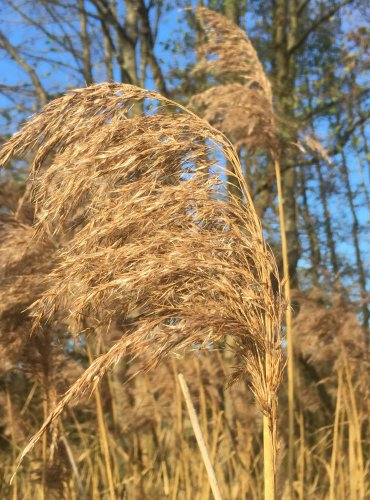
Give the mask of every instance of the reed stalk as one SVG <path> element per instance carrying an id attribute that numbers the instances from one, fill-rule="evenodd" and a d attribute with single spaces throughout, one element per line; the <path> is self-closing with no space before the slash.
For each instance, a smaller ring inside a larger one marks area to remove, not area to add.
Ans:
<path id="1" fill-rule="evenodd" d="M 289 471 L 293 470 L 293 456 L 294 436 L 293 432 L 294 420 L 292 335 L 290 301 L 290 287 L 288 267 L 288 253 L 284 217 L 280 166 L 278 161 L 279 143 L 273 106 L 271 86 L 257 53 L 245 32 L 229 20 L 206 8 L 197 8 L 196 14 L 203 25 L 207 38 L 199 50 L 214 57 L 204 58 L 195 66 L 195 71 L 215 72 L 219 76 L 237 77 L 241 83 L 229 83 L 210 88 L 193 97 L 190 104 L 206 109 L 202 113 L 210 123 L 223 131 L 238 148 L 245 147 L 252 153 L 261 149 L 267 151 L 275 160 L 275 165 L 279 196 L 279 209 L 282 239 L 282 246 L 285 280 L 285 297 L 288 307 L 286 315 L 288 350 L 288 377 L 290 382 L 289 393 Z M 268 325 L 270 319 L 266 313 L 266 342 L 265 365 L 261 364 L 261 370 L 264 370 L 266 389 L 268 395 L 264 409 L 264 448 L 265 499 L 275 498 L 276 434 L 276 395 L 272 389 L 273 371 L 270 356 L 274 336 L 269 331 Z M 229 182 L 230 195 L 234 195 L 233 183 Z"/>
<path id="2" fill-rule="evenodd" d="M 11 398 L 10 393 L 8 388 L 6 388 L 6 398 L 11 429 L 12 454 L 13 464 L 15 464 L 16 460 L 16 449 L 17 449 L 15 432 L 14 427 L 13 410 Z M 18 482 L 16 479 L 12 487 L 12 496 L 13 500 L 17 500 L 18 496 Z"/>
<path id="3" fill-rule="evenodd" d="M 336 468 L 338 445 L 339 423 L 339 418 L 341 413 L 342 397 L 343 374 L 341 370 L 338 374 L 338 379 L 337 400 L 335 412 L 335 416 L 333 428 L 333 439 L 330 469 L 329 482 L 330 486 L 329 491 L 329 500 L 336 500 L 335 489 L 336 481 L 335 483 L 336 472 Z"/>
<path id="4" fill-rule="evenodd" d="M 366 490 L 364 482 L 366 475 L 364 469 L 362 445 L 362 425 L 357 406 L 354 387 L 352 381 L 352 376 L 347 356 L 343 348 L 343 353 L 342 358 L 347 381 L 348 389 L 345 394 L 345 402 L 347 402 L 348 412 L 348 422 L 350 434 L 349 437 L 353 451 L 355 464 L 353 477 L 356 477 L 355 496 L 358 492 L 358 498 L 363 499 L 366 497 Z"/>
<path id="5" fill-rule="evenodd" d="M 271 420 L 269 416 L 263 415 L 263 437 L 264 459 L 264 496 L 265 500 L 275 500 L 275 470 L 274 465 L 275 447 L 273 442 L 273 438 L 271 430 Z"/>
<path id="6" fill-rule="evenodd" d="M 209 453 L 199 423 L 191 398 L 189 390 L 183 374 L 179 373 L 178 378 L 187 408 L 189 416 L 203 461 L 207 472 L 208 478 L 212 491 L 215 500 L 222 500 L 221 494 L 216 477 Z"/>
<path id="7" fill-rule="evenodd" d="M 72 451 L 67 439 L 65 435 L 63 434 L 60 439 L 63 444 L 65 448 L 70 465 L 78 487 L 80 498 L 82 500 L 87 500 L 87 496 L 85 492 L 75 459 Z"/>
<path id="8" fill-rule="evenodd" d="M 41 499 L 39 500 L 43 500 L 47 497 L 45 495 L 46 493 L 46 479 L 47 457 L 47 433 L 45 433 L 42 437 L 42 471 L 40 491 L 40 495 Z M 48 406 L 46 398 L 43 402 L 43 411 L 44 421 L 46 417 L 47 419 L 48 411 Z"/>
<path id="9" fill-rule="evenodd" d="M 111 459 L 109 449 L 108 437 L 104 417 L 103 409 L 102 400 L 99 387 L 95 389 L 95 397 L 99 430 L 101 447 L 103 453 L 107 478 L 109 489 L 109 495 L 111 500 L 115 500 L 116 498 L 113 477 L 113 473 L 111 463 Z M 88 356 L 90 363 L 94 362 L 93 361 L 93 356 L 91 348 L 89 339 L 86 338 L 86 348 Z"/>
<path id="10" fill-rule="evenodd" d="M 279 217 L 281 237 L 282 256 L 284 279 L 283 283 L 286 303 L 285 317 L 286 327 L 287 350 L 288 398 L 288 417 L 289 427 L 288 431 L 289 435 L 288 448 L 288 472 L 289 490 L 291 498 L 294 498 L 294 357 L 293 334 L 292 321 L 291 298 L 291 291 L 289 271 L 288 250 L 286 234 L 286 228 L 284 212 L 284 202 L 282 186 L 281 171 L 279 159 L 275 158 L 275 172 L 277 184 Z"/>

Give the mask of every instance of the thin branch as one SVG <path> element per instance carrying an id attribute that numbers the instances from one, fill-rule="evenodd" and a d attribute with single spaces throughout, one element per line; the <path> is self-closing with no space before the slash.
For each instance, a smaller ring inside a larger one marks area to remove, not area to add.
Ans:
<path id="1" fill-rule="evenodd" d="M 42 23 L 38 22 L 24 12 L 24 10 L 20 9 L 16 6 L 14 2 L 7 2 L 8 5 L 24 19 L 33 26 L 40 30 L 46 37 L 54 42 L 61 47 L 70 52 L 75 60 L 79 70 L 81 70 L 80 57 L 74 48 L 73 44 L 70 43 L 70 37 L 66 36 L 61 37 L 55 35 L 46 29 Z M 50 9 L 47 9 L 47 13 L 55 20 L 51 14 Z M 66 35 L 64 31 L 62 32 Z"/>
<path id="2" fill-rule="evenodd" d="M 35 70 L 21 57 L 16 48 L 10 42 L 1 31 L 0 34 L 0 41 L 3 47 L 9 54 L 26 72 L 29 76 L 32 82 L 35 89 L 36 95 L 39 101 L 42 106 L 46 105 L 48 101 L 48 95 L 43 86 Z"/>
<path id="3" fill-rule="evenodd" d="M 353 2 L 355 0 L 344 0 L 338 4 L 328 11 L 322 16 L 317 19 L 306 31 L 297 41 L 297 42 L 288 48 L 288 54 L 291 54 L 298 50 L 306 41 L 309 36 L 318 29 L 321 25 L 327 21 L 343 7 Z"/>
<path id="4" fill-rule="evenodd" d="M 299 17 L 310 2 L 312 0 L 303 0 L 301 4 L 297 7 L 297 14 Z"/>

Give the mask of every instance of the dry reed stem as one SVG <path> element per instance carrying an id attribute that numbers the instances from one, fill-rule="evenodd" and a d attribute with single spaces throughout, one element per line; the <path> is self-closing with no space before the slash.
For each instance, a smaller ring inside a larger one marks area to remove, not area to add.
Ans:
<path id="1" fill-rule="evenodd" d="M 235 377 L 248 374 L 253 392 L 264 413 L 273 421 L 276 417 L 277 391 L 282 375 L 281 330 L 282 300 L 276 263 L 264 240 L 261 227 L 243 178 L 239 161 L 235 151 L 225 137 L 200 118 L 157 93 L 122 84 L 105 83 L 73 91 L 49 104 L 8 141 L 0 153 L 0 164 L 28 150 L 33 151 L 32 178 L 36 215 L 35 229 L 40 239 L 47 238 L 58 243 L 56 263 L 47 276 L 47 289 L 33 305 L 34 332 L 48 323 L 53 324 L 56 313 L 78 334 L 84 324 L 100 333 L 114 322 L 122 336 L 109 351 L 95 360 L 58 403 L 21 455 L 20 461 L 68 404 L 96 385 L 108 369 L 125 354 L 135 357 L 148 353 L 147 369 L 172 351 L 194 346 L 208 348 L 228 336 L 233 337 L 237 363 Z M 177 113 L 127 117 L 131 104 L 141 100 L 150 100 L 177 109 Z M 226 159 L 242 189 L 244 206 L 236 199 L 226 197 L 225 180 L 228 174 L 220 155 Z"/>
<path id="2" fill-rule="evenodd" d="M 100 441 L 102 452 L 104 457 L 106 472 L 109 488 L 109 495 L 111 500 L 115 500 L 116 498 L 113 477 L 111 459 L 108 440 L 107 431 L 104 419 L 103 406 L 100 391 L 98 386 L 95 390 L 95 398 L 97 414 L 98 425 L 100 437 Z M 88 358 L 91 365 L 93 362 L 93 357 L 89 339 L 86 339 L 86 349 L 88 356 Z"/>
<path id="3" fill-rule="evenodd" d="M 189 416 L 196 438 L 208 476 L 209 481 L 212 491 L 215 500 L 222 500 L 222 498 L 215 473 L 213 467 L 211 460 L 199 423 L 191 398 L 189 390 L 183 374 L 179 373 L 178 377 L 180 385 L 186 404 Z"/>
<path id="4" fill-rule="evenodd" d="M 289 271 L 288 250 L 283 202 L 284 204 L 280 164 L 277 158 L 275 160 L 275 168 L 278 196 L 279 215 L 281 235 L 282 257 L 283 263 L 285 300 L 287 304 L 285 315 L 286 328 L 287 350 L 288 358 L 287 362 L 288 382 L 288 410 L 289 432 L 288 461 L 288 475 L 290 494 L 292 500 L 294 497 L 294 425 L 295 424 L 294 417 L 295 402 L 294 401 L 294 354 L 293 331 L 293 322 L 291 304 L 291 291 Z"/>
<path id="5" fill-rule="evenodd" d="M 355 496 L 358 496 L 362 499 L 366 497 L 365 490 L 365 473 L 363 459 L 361 423 L 358 412 L 354 388 L 352 382 L 351 372 L 346 354 L 342 345 L 342 358 L 347 381 L 348 390 L 345 394 L 345 401 L 347 401 L 348 410 L 349 430 L 352 435 L 350 438 L 354 448 L 355 462 L 355 471 L 354 476 L 356 477 L 355 486 L 356 491 Z"/>
<path id="6" fill-rule="evenodd" d="M 335 417 L 333 427 L 333 442 L 331 460 L 329 478 L 329 483 L 330 487 L 329 492 L 329 500 L 335 500 L 335 485 L 337 452 L 338 440 L 338 432 L 339 418 L 341 410 L 342 400 L 342 390 L 343 374 L 341 370 L 338 374 L 338 381 L 337 402 L 335 412 Z"/>
<path id="7" fill-rule="evenodd" d="M 81 498 L 81 500 L 87 500 L 87 496 L 84 489 L 80 475 L 78 469 L 73 453 L 67 439 L 65 435 L 62 435 L 60 440 L 63 444 L 66 450 L 67 456 L 69 461 L 78 487 L 79 493 L 79 498 Z"/>

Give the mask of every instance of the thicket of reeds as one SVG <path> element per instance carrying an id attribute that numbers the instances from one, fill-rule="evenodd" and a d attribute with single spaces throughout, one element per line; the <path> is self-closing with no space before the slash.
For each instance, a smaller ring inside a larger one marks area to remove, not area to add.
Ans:
<path id="1" fill-rule="evenodd" d="M 255 50 L 244 32 L 205 8 L 196 12 L 207 34 L 204 53 L 213 55 L 196 66 L 196 71 L 209 71 L 221 78 L 237 75 L 241 83 L 218 85 L 193 98 L 190 106 L 210 123 L 154 92 L 123 84 L 101 84 L 73 91 L 50 103 L 5 144 L 0 153 L 0 164 L 23 157 L 30 163 L 30 180 L 23 197 L 9 185 L 9 210 L 1 219 L 1 256 L 0 352 L 2 377 L 0 415 L 1 441 L 0 497 L 8 498 L 208 499 L 213 495 L 181 389 L 179 374 L 186 380 L 223 499 L 298 498 L 359 499 L 369 496 L 369 372 L 366 334 L 347 299 L 318 291 L 290 291 L 284 244 L 284 215 L 280 198 L 285 301 L 275 260 L 267 244 L 234 147 L 246 147 L 249 155 L 262 150 L 275 162 L 279 188 L 279 155 L 285 144 L 280 141 L 271 88 Z M 294 383 L 288 391 L 284 379 L 278 407 L 277 397 L 287 350 L 282 342 L 281 323 L 284 310 L 291 312 L 290 300 L 295 301 L 295 317 L 287 317 L 288 347 L 295 360 Z M 22 456 L 23 461 L 10 486 L 9 481 Z"/>

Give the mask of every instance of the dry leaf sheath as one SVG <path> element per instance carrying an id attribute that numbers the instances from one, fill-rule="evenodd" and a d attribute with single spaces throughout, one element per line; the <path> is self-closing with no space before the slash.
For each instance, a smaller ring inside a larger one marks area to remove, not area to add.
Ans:
<path id="1" fill-rule="evenodd" d="M 33 305 L 34 330 L 54 320 L 56 311 L 76 333 L 87 327 L 101 335 L 113 321 L 123 334 L 107 353 L 97 358 L 62 398 L 21 455 L 21 460 L 68 403 L 96 385 L 107 370 L 126 353 L 133 357 L 146 353 L 154 364 L 175 349 L 190 347 L 208 348 L 231 335 L 235 340 L 236 376 L 249 375 L 252 389 L 264 412 L 275 420 L 276 396 L 282 373 L 281 330 L 282 298 L 275 260 L 265 243 L 260 225 L 243 179 L 237 154 L 224 136 L 201 119 L 155 92 L 123 84 L 104 83 L 73 91 L 53 101 L 27 123 L 3 148 L 0 154 L 0 164 L 5 163 L 10 157 L 31 151 L 34 157 L 31 170 L 36 213 L 35 229 L 39 238 L 55 239 L 59 245 L 54 268 L 47 276 L 47 289 Z M 224 158 L 232 167 L 243 190 L 244 204 L 226 196 Z M 130 117 L 130 109 L 138 100 L 173 108 L 174 113 L 158 113 Z"/>

